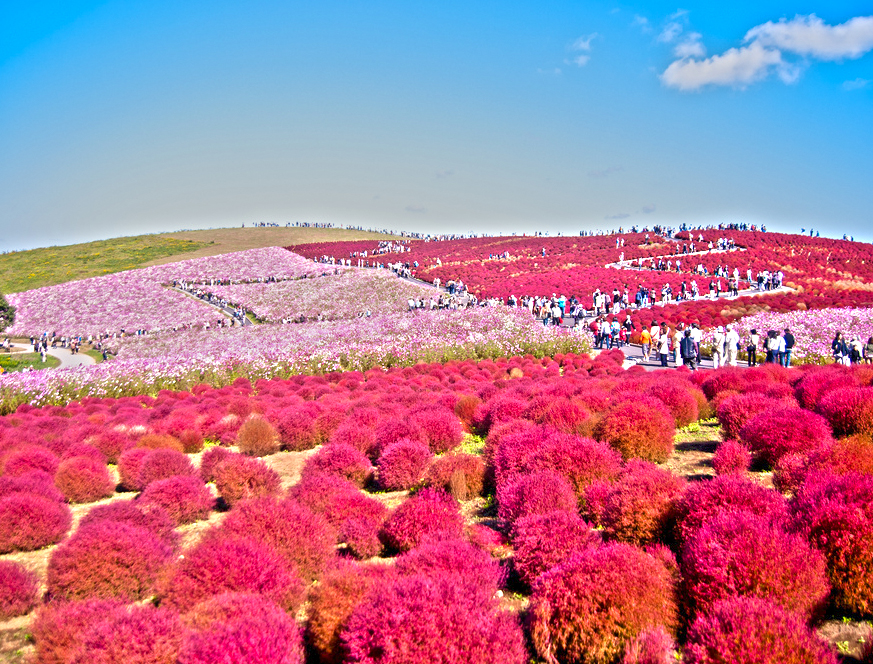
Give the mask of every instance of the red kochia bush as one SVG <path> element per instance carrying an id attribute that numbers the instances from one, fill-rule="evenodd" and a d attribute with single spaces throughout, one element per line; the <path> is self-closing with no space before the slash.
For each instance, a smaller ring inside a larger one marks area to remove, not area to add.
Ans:
<path id="1" fill-rule="evenodd" d="M 630 545 L 616 543 L 579 553 L 539 577 L 534 585 L 529 612 L 531 639 L 538 655 L 549 662 L 575 662 L 581 664 L 611 664 L 621 655 L 627 642 L 646 630 L 662 626 L 672 633 L 677 623 L 677 610 L 671 573 L 659 560 Z"/>
<path id="2" fill-rule="evenodd" d="M 28 613 L 38 603 L 38 589 L 36 576 L 21 565 L 10 561 L 0 560 L 0 620 L 6 620 L 10 618 Z"/>
<path id="3" fill-rule="evenodd" d="M 804 454 L 816 449 L 832 440 L 831 431 L 826 419 L 807 410 L 795 407 L 762 411 L 745 423 L 739 431 L 739 439 L 755 454 L 772 466 L 785 454 Z"/>
<path id="4" fill-rule="evenodd" d="M 873 615 L 873 476 L 852 473 L 842 476 L 834 476 L 824 472 L 815 472 L 808 475 L 803 486 L 791 503 L 794 527 L 826 556 L 827 568 L 833 588 L 833 602 L 839 609 L 866 615 Z"/>
<path id="5" fill-rule="evenodd" d="M 496 591 L 505 581 L 505 571 L 498 562 L 486 552 L 465 541 L 457 539 L 427 541 L 399 557 L 396 562 L 397 572 L 404 575 L 427 574 L 447 574 L 456 576 L 467 584 L 470 591 L 481 596 L 483 601 L 490 601 Z"/>
<path id="6" fill-rule="evenodd" d="M 661 539 L 672 524 L 675 504 L 685 485 L 682 478 L 649 462 L 638 460 L 630 460 L 605 497 L 599 519 L 607 538 L 635 544 L 645 544 Z"/>
<path id="7" fill-rule="evenodd" d="M 712 464 L 717 475 L 744 475 L 747 471 L 751 462 L 751 454 L 746 446 L 734 440 L 726 440 L 718 445 L 714 454 Z"/>
<path id="8" fill-rule="evenodd" d="M 301 504 L 288 500 L 278 501 L 270 497 L 263 497 L 239 502 L 214 532 L 216 536 L 247 537 L 269 546 L 285 558 L 296 570 L 301 579 L 308 583 L 318 578 L 334 556 L 335 532 L 323 516 L 315 514 Z"/>
<path id="9" fill-rule="evenodd" d="M 178 535 L 174 530 L 175 524 L 163 507 L 153 503 L 144 503 L 140 500 L 127 500 L 114 502 L 94 507 L 83 517 L 79 524 L 80 529 L 90 524 L 101 521 L 115 521 L 146 529 L 167 543 L 171 548 L 175 548 L 178 543 Z"/>
<path id="10" fill-rule="evenodd" d="M 379 486 L 387 490 L 403 490 L 411 488 L 420 482 L 433 455 L 427 446 L 415 441 L 404 439 L 392 444 L 382 453 L 377 462 Z"/>
<path id="11" fill-rule="evenodd" d="M 800 616 L 764 599 L 752 597 L 737 597 L 718 602 L 709 614 L 698 617 L 690 626 L 686 646 L 683 652 L 685 661 L 689 664 L 722 664 L 728 662 L 732 664 L 837 664 L 837 659 L 832 649 L 808 627 Z"/>
<path id="12" fill-rule="evenodd" d="M 689 602 L 699 613 L 706 613 L 716 601 L 733 596 L 753 596 L 766 598 L 809 618 L 821 615 L 830 590 L 826 573 L 824 556 L 814 550 L 800 537 L 786 533 L 758 515 L 727 513 L 711 519 L 684 545 L 682 557 L 682 569 Z"/>
<path id="13" fill-rule="evenodd" d="M 35 445 L 24 445 L 10 453 L 3 462 L 3 474 L 15 477 L 35 470 L 42 471 L 54 476 L 59 464 L 59 458 L 46 448 Z"/>
<path id="14" fill-rule="evenodd" d="M 115 521 L 98 521 L 79 528 L 74 535 L 55 550 L 49 560 L 47 582 L 50 595 L 58 599 L 119 598 L 129 601 L 141 600 L 150 595 L 160 572 L 172 555 L 171 547 L 147 529 Z"/>
<path id="15" fill-rule="evenodd" d="M 244 423 L 240 428 L 237 435 L 236 443 L 241 452 L 248 455 L 260 457 L 276 453 L 280 448 L 279 434 L 273 426 L 265 419 L 259 416 L 253 416 Z"/>
<path id="16" fill-rule="evenodd" d="M 239 455 L 234 455 L 226 458 L 217 465 L 213 471 L 215 484 L 220 496 L 229 505 L 233 505 L 240 500 L 274 495 L 279 492 L 281 484 L 281 478 L 276 472 L 268 467 L 263 461 Z"/>
<path id="17" fill-rule="evenodd" d="M 289 407 L 279 412 L 274 422 L 284 449 L 292 451 L 300 451 L 314 448 L 318 443 L 317 436 L 312 413 L 298 407 Z"/>
<path id="18" fill-rule="evenodd" d="M 521 475 L 498 490 L 498 516 L 505 523 L 510 525 L 520 518 L 533 514 L 542 514 L 557 510 L 575 512 L 577 505 L 576 495 L 568 481 L 558 474 L 550 471 L 545 471 L 525 475 Z"/>
<path id="19" fill-rule="evenodd" d="M 675 639 L 662 627 L 660 626 L 649 630 L 645 630 L 627 643 L 621 664 L 672 664 L 678 660 Z"/>
<path id="20" fill-rule="evenodd" d="M 181 452 L 170 449 L 157 449 L 152 451 L 142 459 L 139 467 L 138 480 L 139 487 L 145 488 L 152 482 L 169 478 L 169 477 L 186 475 L 197 476 L 197 471 L 187 456 Z"/>
<path id="21" fill-rule="evenodd" d="M 608 409 L 595 428 L 595 437 L 607 443 L 620 452 L 625 459 L 638 458 L 659 463 L 665 462 L 672 452 L 675 432 L 675 421 L 662 402 L 651 398 L 642 397 L 632 400 L 622 401 Z"/>
<path id="22" fill-rule="evenodd" d="M 62 503 L 65 499 L 63 495 L 55 486 L 52 478 L 49 474 L 42 471 L 32 471 L 16 477 L 6 476 L 0 476 L 0 498 L 17 493 L 32 494 Z"/>
<path id="23" fill-rule="evenodd" d="M 199 603 L 185 619 L 194 629 L 185 636 L 178 664 L 212 664 L 219 661 L 228 664 L 302 664 L 304 659 L 301 633 L 293 618 L 271 601 L 257 595 L 240 593 L 226 593 Z"/>
<path id="24" fill-rule="evenodd" d="M 420 575 L 392 578 L 379 583 L 350 616 L 340 637 L 348 653 L 346 662 L 366 664 L 455 664 L 460 661 L 487 664 L 523 664 L 527 659 L 522 631 L 516 617 L 510 613 L 499 611 L 493 601 L 486 602 L 470 593 L 466 584 L 451 575 Z"/>
<path id="25" fill-rule="evenodd" d="M 847 387 L 834 390 L 826 394 L 819 400 L 817 409 L 830 423 L 836 435 L 843 436 L 857 434 L 873 435 L 873 388 L 868 387 L 864 388 Z"/>
<path id="26" fill-rule="evenodd" d="M 535 514 L 517 520 L 513 528 L 512 541 L 514 552 L 514 567 L 521 580 L 528 585 L 532 585 L 539 576 L 553 567 L 565 561 L 574 554 L 599 546 L 601 542 L 601 535 L 594 530 L 577 514 L 561 510 L 542 514 Z"/>
<path id="27" fill-rule="evenodd" d="M 284 558 L 273 549 L 252 539 L 236 539 L 207 537 L 176 564 L 171 573 L 167 575 L 159 594 L 163 602 L 183 612 L 188 611 L 204 599 L 227 592 L 243 592 L 260 594 L 270 599 L 283 608 L 296 610 L 302 601 L 304 592 L 303 584 Z"/>
<path id="28" fill-rule="evenodd" d="M 207 483 L 214 481 L 214 473 L 215 469 L 220 462 L 237 454 L 226 448 L 218 446 L 215 446 L 208 449 L 201 455 L 199 472 L 202 480 Z"/>
<path id="29" fill-rule="evenodd" d="M 381 536 L 386 545 L 395 551 L 404 552 L 414 548 L 428 535 L 441 534 L 458 537 L 463 529 L 463 518 L 459 512 L 457 502 L 444 492 L 431 489 L 425 489 L 401 504 L 386 521 L 383 526 Z"/>
<path id="30" fill-rule="evenodd" d="M 766 397 L 759 393 L 744 393 L 730 396 L 717 406 L 717 417 L 722 427 L 722 435 L 723 439 L 738 438 L 743 425 L 759 413 L 773 410 L 791 405 L 790 402 L 782 401 Z"/>
<path id="31" fill-rule="evenodd" d="M 682 541 L 686 541 L 710 518 L 723 513 L 748 513 L 766 517 L 778 524 L 787 517 L 787 506 L 783 497 L 774 490 L 763 487 L 747 478 L 727 476 L 720 476 L 710 480 L 688 484 L 678 503 L 677 508 L 678 521 L 677 534 Z"/>
<path id="32" fill-rule="evenodd" d="M 142 489 L 139 478 L 139 472 L 142 464 L 145 459 L 152 451 L 147 448 L 132 448 L 125 451 L 120 455 L 117 468 L 121 479 L 121 485 L 128 490 L 137 491 Z"/>
<path id="33" fill-rule="evenodd" d="M 307 476 L 315 474 L 329 474 L 338 476 L 348 480 L 358 487 L 363 487 L 373 474 L 374 469 L 367 456 L 357 449 L 349 445 L 343 444 L 324 445 L 317 453 L 308 459 L 302 470 L 302 475 Z"/>
<path id="34" fill-rule="evenodd" d="M 461 453 L 449 453 L 433 459 L 425 474 L 423 485 L 447 491 L 458 500 L 466 501 L 480 495 L 484 487 L 485 466 L 481 458 L 476 455 Z"/>
<path id="35" fill-rule="evenodd" d="M 67 501 L 74 503 L 83 503 L 92 502 L 112 495 L 115 486 L 105 464 L 90 458 L 80 456 L 67 459 L 60 464 L 54 480 L 56 485 L 62 492 Z"/>
<path id="36" fill-rule="evenodd" d="M 72 664 L 176 664 L 179 655 L 182 639 L 182 631 L 178 614 L 168 609 L 146 605 L 119 608 L 85 634 L 81 648 L 72 659 Z"/>
<path id="37" fill-rule="evenodd" d="M 116 610 L 124 605 L 119 600 L 89 599 L 90 600 L 68 602 L 62 601 L 50 602 L 40 608 L 31 629 L 36 648 L 36 663 L 41 664 L 68 664 L 75 653 L 79 650 L 88 631 L 103 621 Z"/>
<path id="38" fill-rule="evenodd" d="M 58 542 L 70 528 L 72 521 L 70 509 L 64 504 L 37 495 L 16 493 L 0 499 L 0 554 L 16 551 L 29 551 L 38 549 Z"/>
<path id="39" fill-rule="evenodd" d="M 435 454 L 440 454 L 457 448 L 463 440 L 463 429 L 459 420 L 452 412 L 443 410 L 429 410 L 416 412 L 410 419 L 410 424 L 418 430 L 422 439 Z"/>
<path id="40" fill-rule="evenodd" d="M 676 427 L 684 427 L 699 419 L 699 411 L 698 400 L 695 396 L 693 387 L 689 384 L 684 382 L 668 382 L 664 384 L 655 384 L 647 392 L 665 404 L 674 419 Z"/>
<path id="41" fill-rule="evenodd" d="M 324 664 L 338 664 L 345 658 L 346 652 L 340 640 L 340 635 L 353 611 L 364 599 L 380 579 L 394 573 L 393 568 L 382 565 L 365 566 L 343 561 L 335 569 L 328 572 L 318 585 L 313 588 L 309 596 L 308 619 L 308 641 Z"/>
<path id="42" fill-rule="evenodd" d="M 215 499 L 210 491 L 196 475 L 183 475 L 155 481 L 149 484 L 139 497 L 139 502 L 144 505 L 157 505 L 164 509 L 176 525 L 181 525 L 208 518 L 209 514 L 214 507 Z"/>

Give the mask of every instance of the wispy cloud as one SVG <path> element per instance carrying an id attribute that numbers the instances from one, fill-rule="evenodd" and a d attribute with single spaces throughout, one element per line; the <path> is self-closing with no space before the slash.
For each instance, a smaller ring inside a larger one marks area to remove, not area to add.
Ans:
<path id="1" fill-rule="evenodd" d="M 699 58 L 706 56 L 706 50 L 702 43 L 702 34 L 695 32 L 687 34 L 674 48 L 674 56 L 681 59 L 696 57 Z"/>
<path id="2" fill-rule="evenodd" d="M 633 19 L 631 23 L 632 26 L 641 29 L 643 33 L 648 33 L 653 32 L 648 18 L 642 15 L 636 14 Z"/>
<path id="3" fill-rule="evenodd" d="M 746 33 L 742 46 L 729 49 L 723 53 L 706 59 L 701 59 L 705 53 L 696 50 L 698 45 L 702 49 L 699 36 L 687 43 L 683 42 L 673 50 L 678 59 L 669 65 L 660 78 L 664 84 L 684 91 L 697 90 L 708 85 L 727 86 L 742 88 L 775 74 L 786 84 L 797 82 L 807 64 L 807 59 L 830 61 L 859 58 L 873 49 L 873 16 L 856 17 L 838 25 L 829 25 L 813 14 L 777 21 L 771 21 L 754 27 Z M 796 56 L 794 60 L 785 56 Z"/>
<path id="4" fill-rule="evenodd" d="M 651 214 L 655 212 L 656 210 L 656 206 L 654 205 L 647 205 L 642 208 L 642 213 L 645 214 Z"/>
<path id="5" fill-rule="evenodd" d="M 625 219 L 631 216 L 629 213 L 620 212 L 613 215 L 608 215 L 603 218 L 609 220 L 618 220 Z"/>
<path id="6" fill-rule="evenodd" d="M 611 166 L 604 169 L 600 169 L 594 170 L 588 172 L 588 177 L 595 179 L 600 179 L 605 178 L 615 173 L 623 171 L 623 166 L 619 165 L 617 166 Z"/>
<path id="7" fill-rule="evenodd" d="M 864 89 L 868 88 L 871 84 L 871 80 L 867 79 L 859 78 L 854 79 L 845 81 L 841 86 L 843 90 L 848 91 L 852 91 Z"/>
<path id="8" fill-rule="evenodd" d="M 572 54 L 566 62 L 569 64 L 574 64 L 579 67 L 585 66 L 590 61 L 591 42 L 600 35 L 597 33 L 591 33 L 593 34 L 580 36 L 570 45 L 569 49 Z"/>
<path id="9" fill-rule="evenodd" d="M 426 213 L 426 209 L 423 206 L 415 205 L 407 205 L 404 210 L 410 213 L 421 214 Z"/>

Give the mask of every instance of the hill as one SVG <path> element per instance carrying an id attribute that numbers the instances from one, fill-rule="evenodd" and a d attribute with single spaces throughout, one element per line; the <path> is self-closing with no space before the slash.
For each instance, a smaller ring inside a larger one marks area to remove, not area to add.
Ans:
<path id="1" fill-rule="evenodd" d="M 0 255 L 0 293 L 13 293 L 90 277 L 114 273 L 131 269 L 256 248 L 320 242 L 391 238 L 396 236 L 365 231 L 317 228 L 247 227 L 189 231 L 115 238 L 107 240 L 13 252 Z"/>

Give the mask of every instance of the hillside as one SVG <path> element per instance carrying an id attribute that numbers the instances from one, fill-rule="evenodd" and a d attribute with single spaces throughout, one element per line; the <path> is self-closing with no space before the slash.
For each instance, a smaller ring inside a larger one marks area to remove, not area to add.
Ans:
<path id="1" fill-rule="evenodd" d="M 261 228 L 247 227 L 189 231 L 124 237 L 85 243 L 13 252 L 0 255 L 0 292 L 11 293 L 137 268 L 255 248 L 316 242 L 345 241 L 395 237 L 386 234 L 340 229 L 267 227 Z"/>

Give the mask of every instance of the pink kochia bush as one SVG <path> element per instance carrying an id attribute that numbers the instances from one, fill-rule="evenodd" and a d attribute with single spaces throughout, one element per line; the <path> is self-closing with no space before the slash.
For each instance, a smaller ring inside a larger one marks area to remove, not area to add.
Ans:
<path id="1" fill-rule="evenodd" d="M 286 560 L 273 549 L 252 539 L 236 539 L 207 537 L 180 560 L 166 577 L 159 592 L 162 603 L 185 612 L 207 598 L 227 592 L 244 592 L 261 594 L 286 609 L 296 609 L 302 601 L 304 592 L 303 584 Z"/>
<path id="2" fill-rule="evenodd" d="M 686 541 L 707 521 L 715 516 L 725 513 L 748 513 L 765 517 L 777 524 L 783 522 L 787 516 L 787 505 L 784 498 L 774 490 L 765 488 L 747 478 L 728 476 L 719 476 L 714 479 L 688 484 L 677 506 L 677 535 L 681 541 Z"/>
<path id="3" fill-rule="evenodd" d="M 689 604 L 699 613 L 706 613 L 718 600 L 733 596 L 753 596 L 767 598 L 810 619 L 819 616 L 823 612 L 830 588 L 826 573 L 824 556 L 813 549 L 799 536 L 786 533 L 759 515 L 727 513 L 711 519 L 685 544 L 682 554 L 682 570 Z"/>
<path id="4" fill-rule="evenodd" d="M 387 579 L 377 584 L 373 590 L 352 613 L 340 637 L 347 652 L 346 662 L 364 664 L 455 664 L 459 662 L 476 662 L 482 664 L 523 664 L 527 659 L 521 627 L 512 613 L 499 611 L 494 600 L 484 600 L 475 593 L 470 593 L 467 585 L 458 576 L 441 574 L 417 574 Z"/>
<path id="5" fill-rule="evenodd" d="M 351 482 L 358 487 L 363 487 L 373 474 L 374 469 L 367 456 L 357 449 L 349 445 L 338 443 L 324 446 L 314 455 L 307 460 L 302 472 L 303 476 L 318 474 L 327 474 L 339 476 Z"/>
<path id="6" fill-rule="evenodd" d="M 377 464 L 379 485 L 385 490 L 403 490 L 412 488 L 421 481 L 432 457 L 430 449 L 424 444 L 407 439 L 403 439 L 388 446 L 378 459 Z"/>
<path id="7" fill-rule="evenodd" d="M 9 561 L 0 560 L 0 620 L 6 620 L 13 617 L 26 614 L 37 604 L 38 598 L 37 577 L 19 564 Z"/>
<path id="8" fill-rule="evenodd" d="M 62 502 L 66 499 L 54 484 L 52 476 L 42 471 L 31 471 L 22 475 L 14 477 L 5 475 L 0 477 L 0 499 L 12 494 L 19 493 L 32 494 L 58 502 Z"/>
<path id="9" fill-rule="evenodd" d="M 816 449 L 832 440 L 830 427 L 824 417 L 807 410 L 795 407 L 767 410 L 757 414 L 743 425 L 739 432 L 739 440 L 747 446 L 753 454 L 761 458 L 768 464 L 773 465 L 785 454 L 804 454 Z"/>
<path id="10" fill-rule="evenodd" d="M 218 446 L 214 446 L 205 451 L 201 456 L 199 472 L 202 480 L 207 483 L 215 481 L 214 475 L 215 469 L 220 462 L 237 454 L 226 448 Z"/>
<path id="11" fill-rule="evenodd" d="M 120 476 L 122 487 L 128 490 L 135 491 L 141 490 L 144 486 L 140 484 L 139 474 L 142 463 L 152 450 L 141 447 L 128 449 L 121 453 L 119 459 L 117 468 Z"/>
<path id="12" fill-rule="evenodd" d="M 173 549 L 178 545 L 178 535 L 174 529 L 176 525 L 163 507 L 153 503 L 145 503 L 140 500 L 117 501 L 94 507 L 83 517 L 79 524 L 80 529 L 95 522 L 106 521 L 122 522 L 140 528 L 144 528 L 158 537 Z"/>
<path id="13" fill-rule="evenodd" d="M 662 626 L 672 633 L 678 623 L 672 575 L 660 560 L 630 545 L 616 543 L 578 553 L 539 577 L 534 584 L 529 613 L 531 638 L 537 654 L 548 662 L 571 662 L 581 664 L 611 664 L 624 652 L 626 643 L 644 631 Z"/>
<path id="14" fill-rule="evenodd" d="M 77 456 L 62 461 L 55 475 L 55 485 L 59 488 L 68 502 L 75 503 L 86 503 L 95 501 L 112 495 L 115 485 L 111 478 L 105 463 L 83 456 Z"/>
<path id="15" fill-rule="evenodd" d="M 3 462 L 2 469 L 4 474 L 15 477 L 36 470 L 42 471 L 54 476 L 59 464 L 59 458 L 46 448 L 35 445 L 24 445 L 10 453 Z"/>
<path id="16" fill-rule="evenodd" d="M 464 501 L 469 500 L 481 494 L 484 488 L 485 466 L 481 458 L 477 455 L 461 453 L 448 453 L 434 459 L 427 470 L 423 481 L 424 485 L 449 492 L 455 499 Z"/>
<path id="17" fill-rule="evenodd" d="M 427 535 L 460 536 L 463 529 L 463 520 L 455 500 L 444 492 L 431 489 L 425 489 L 407 500 L 396 509 L 383 525 L 381 536 L 387 547 L 399 552 L 405 552 L 420 544 Z"/>
<path id="18" fill-rule="evenodd" d="M 116 521 L 98 521 L 79 527 L 76 533 L 53 552 L 48 565 L 47 585 L 51 597 L 61 599 L 118 598 L 131 602 L 143 599 L 151 594 L 160 573 L 172 555 L 171 547 L 147 529 Z"/>
<path id="19" fill-rule="evenodd" d="M 823 396 L 818 403 L 817 409 L 830 423 L 834 431 L 835 435 L 842 436 L 857 434 L 873 435 L 873 388 L 869 387 L 863 388 L 847 387 L 834 390 Z"/>
<path id="20" fill-rule="evenodd" d="M 733 394 L 719 404 L 716 411 L 718 420 L 722 427 L 722 436 L 726 439 L 734 439 L 738 438 L 742 427 L 750 420 L 759 413 L 766 412 L 792 405 L 790 401 L 780 400 L 767 397 L 759 393 Z"/>
<path id="21" fill-rule="evenodd" d="M 802 488 L 791 503 L 794 528 L 808 539 L 827 558 L 827 569 L 833 588 L 833 602 L 838 609 L 869 616 L 873 614 L 873 476 L 852 473 L 842 476 L 834 476 L 824 471 L 809 474 Z"/>
<path id="22" fill-rule="evenodd" d="M 690 626 L 683 660 L 689 664 L 722 664 L 728 662 L 732 664 L 837 664 L 837 658 L 832 649 L 808 627 L 802 617 L 764 599 L 752 597 L 737 597 L 717 602 L 709 613 L 698 617 Z"/>
<path id="23" fill-rule="evenodd" d="M 434 453 L 438 454 L 450 451 L 458 447 L 463 440 L 464 431 L 459 420 L 451 411 L 429 409 L 413 414 L 409 422 L 419 433 L 422 439 Z"/>
<path id="24" fill-rule="evenodd" d="M 714 454 L 712 464 L 717 475 L 743 475 L 748 471 L 751 461 L 751 454 L 746 446 L 734 440 L 726 440 L 718 445 Z"/>
<path id="25" fill-rule="evenodd" d="M 0 554 L 16 551 L 29 551 L 38 549 L 58 542 L 71 527 L 72 517 L 69 506 L 38 495 L 22 493 L 14 493 L 0 499 Z"/>
<path id="26" fill-rule="evenodd" d="M 458 539 L 427 541 L 397 558 L 396 567 L 398 573 L 409 576 L 417 574 L 452 574 L 464 580 L 471 592 L 480 595 L 483 601 L 490 600 L 498 588 L 504 584 L 506 573 L 499 563 L 486 552 L 465 541 Z"/>
<path id="27" fill-rule="evenodd" d="M 36 648 L 36 663 L 41 664 L 68 664 L 75 653 L 79 650 L 88 631 L 105 620 L 124 604 L 120 600 L 90 599 L 82 601 L 56 601 L 43 605 L 39 610 L 31 628 Z"/>
<path id="28" fill-rule="evenodd" d="M 601 535 L 589 526 L 579 515 L 568 511 L 560 510 L 542 514 L 535 514 L 517 520 L 514 525 L 512 537 L 514 552 L 514 567 L 520 579 L 530 587 L 540 575 L 566 560 L 574 554 L 599 546 L 601 542 Z"/>
<path id="29" fill-rule="evenodd" d="M 674 664 L 678 659 L 675 640 L 661 625 L 649 630 L 645 630 L 627 643 L 621 664 Z"/>
<path id="30" fill-rule="evenodd" d="M 576 496 L 570 483 L 560 475 L 550 470 L 519 476 L 499 489 L 497 494 L 499 518 L 506 524 L 512 525 L 517 519 L 533 514 L 542 514 L 558 510 L 575 512 L 577 505 Z"/>
<path id="31" fill-rule="evenodd" d="M 323 516 L 315 514 L 306 507 L 291 500 L 278 501 L 270 497 L 264 497 L 239 502 L 231 511 L 219 527 L 213 531 L 214 536 L 227 537 L 251 538 L 270 547 L 282 556 L 307 584 L 318 578 L 333 558 L 336 533 Z"/>
<path id="32" fill-rule="evenodd" d="M 646 396 L 620 402 L 609 408 L 595 428 L 595 438 L 607 443 L 622 454 L 625 459 L 639 458 L 657 463 L 665 462 L 672 452 L 675 432 L 675 422 L 663 402 Z"/>
<path id="33" fill-rule="evenodd" d="M 151 451 L 143 458 L 139 466 L 138 479 L 138 487 L 145 488 L 152 482 L 175 476 L 188 475 L 197 476 L 197 471 L 186 455 L 176 450 L 162 448 Z"/>
<path id="34" fill-rule="evenodd" d="M 144 505 L 156 505 L 164 509 L 176 525 L 181 525 L 208 518 L 209 514 L 214 507 L 215 499 L 210 491 L 196 475 L 182 475 L 152 482 L 145 489 L 139 497 L 139 502 Z"/>
<path id="35" fill-rule="evenodd" d="M 80 648 L 72 659 L 72 664 L 176 664 L 182 643 L 182 631 L 178 614 L 171 610 L 145 605 L 118 608 L 87 632 Z"/>
<path id="36" fill-rule="evenodd" d="M 199 603 L 184 619 L 193 629 L 185 636 L 179 658 L 179 664 L 212 664 L 219 661 L 228 664 L 300 664 L 304 661 L 301 631 L 292 617 L 271 601 L 258 595 L 242 593 L 225 593 Z"/>
<path id="37" fill-rule="evenodd" d="M 630 460 L 603 500 L 599 520 L 608 539 L 637 544 L 644 544 L 660 540 L 672 525 L 675 504 L 686 484 L 682 478 L 649 462 L 638 460 Z"/>
<path id="38" fill-rule="evenodd" d="M 259 459 L 234 454 L 221 461 L 215 468 L 213 472 L 215 484 L 220 496 L 228 505 L 232 505 L 241 500 L 273 495 L 279 492 L 281 484 L 280 476 Z"/>

